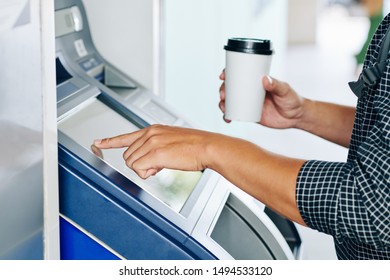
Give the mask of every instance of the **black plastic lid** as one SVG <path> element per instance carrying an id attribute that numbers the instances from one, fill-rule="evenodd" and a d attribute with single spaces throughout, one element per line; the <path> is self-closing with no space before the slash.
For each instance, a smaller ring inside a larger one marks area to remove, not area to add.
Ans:
<path id="1" fill-rule="evenodd" d="M 224 46 L 224 49 L 228 51 L 240 52 L 252 54 L 256 54 L 271 55 L 273 52 L 271 48 L 271 41 L 269 40 L 258 39 L 248 38 L 229 38 L 228 41 L 227 45 Z"/>

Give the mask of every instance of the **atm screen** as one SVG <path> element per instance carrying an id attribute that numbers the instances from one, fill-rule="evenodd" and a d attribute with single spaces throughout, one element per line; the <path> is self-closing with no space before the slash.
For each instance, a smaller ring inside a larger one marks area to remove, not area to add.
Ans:
<path id="1" fill-rule="evenodd" d="M 138 185 L 144 190 L 148 192 L 179 213 L 202 175 L 202 172 L 194 172 L 180 171 L 165 169 L 161 171 L 156 175 L 144 180 L 138 177 L 135 172 L 127 167 L 122 155 L 126 148 L 118 149 L 110 149 L 106 150 L 92 151 L 91 145 L 95 139 L 100 139 L 121 134 L 129 133 L 140 129 L 102 102 L 95 98 L 85 103 L 74 109 L 70 114 L 58 122 L 58 129 L 90 152 L 100 157 L 103 161 Z"/>

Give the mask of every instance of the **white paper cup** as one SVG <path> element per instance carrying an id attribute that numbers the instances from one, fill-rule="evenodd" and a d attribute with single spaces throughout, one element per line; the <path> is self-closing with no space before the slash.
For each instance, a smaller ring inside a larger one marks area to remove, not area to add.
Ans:
<path id="1" fill-rule="evenodd" d="M 269 74 L 272 55 L 271 42 L 267 40 L 243 38 L 230 38 L 228 43 L 224 48 L 226 52 L 225 81 L 225 91 L 226 95 L 225 102 L 225 118 L 231 120 L 253 122 L 259 122 L 261 119 L 262 111 L 265 95 L 265 90 L 262 84 L 262 78 Z"/>

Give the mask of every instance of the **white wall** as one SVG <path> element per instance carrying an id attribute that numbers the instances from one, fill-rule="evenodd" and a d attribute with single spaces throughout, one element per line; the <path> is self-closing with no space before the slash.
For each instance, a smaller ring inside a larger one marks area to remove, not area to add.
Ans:
<path id="1" fill-rule="evenodd" d="M 213 1 L 201 0 L 166 0 L 164 10 L 165 49 L 164 62 L 164 93 L 165 99 L 198 124 L 203 128 L 213 130 L 224 130 L 221 113 L 218 108 L 220 82 L 218 77 L 224 67 L 225 59 L 225 53 L 223 48 L 229 37 L 250 37 L 268 39 L 272 40 L 275 52 L 271 69 L 271 73 L 276 74 L 282 69 L 283 59 L 287 41 L 286 37 L 287 1 L 283 0 L 268 1 L 248 0 L 217 0 Z"/>

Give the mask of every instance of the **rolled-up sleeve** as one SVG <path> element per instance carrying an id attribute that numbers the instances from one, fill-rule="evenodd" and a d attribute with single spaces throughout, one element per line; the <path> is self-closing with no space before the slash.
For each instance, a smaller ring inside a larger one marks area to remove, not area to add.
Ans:
<path id="1" fill-rule="evenodd" d="M 358 99 L 354 124 L 349 149 L 348 159 L 345 163 L 317 161 L 308 161 L 302 166 L 297 179 L 296 194 L 297 205 L 302 217 L 308 226 L 319 231 L 332 235 L 335 240 L 336 250 L 340 259 L 390 259 L 390 253 L 390 59 L 388 63 L 379 83 L 368 88 Z M 382 42 L 390 25 L 390 13 L 381 23 L 372 39 L 368 49 L 364 65 L 365 68 L 373 66 L 377 61 Z"/>
<path id="2" fill-rule="evenodd" d="M 389 184 L 388 171 L 390 158 L 382 159 L 376 163 L 381 166 L 378 171 L 378 166 L 373 166 L 372 162 L 368 165 L 363 162 L 344 163 L 317 161 L 308 161 L 302 166 L 297 179 L 296 199 L 299 211 L 306 224 L 312 228 L 331 235 L 340 242 L 345 238 L 352 239 L 372 246 L 378 249 L 390 248 L 390 207 Z M 382 173 L 381 177 L 376 173 Z"/>

